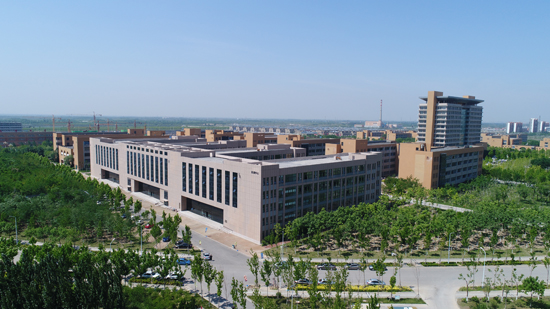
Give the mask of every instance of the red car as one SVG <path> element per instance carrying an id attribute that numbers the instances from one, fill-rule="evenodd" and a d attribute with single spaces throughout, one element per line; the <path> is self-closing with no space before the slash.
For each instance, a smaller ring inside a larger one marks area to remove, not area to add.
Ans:
<path id="1" fill-rule="evenodd" d="M 153 226 L 154 225 L 149 223 L 145 225 L 145 228 L 148 229 L 152 228 Z"/>

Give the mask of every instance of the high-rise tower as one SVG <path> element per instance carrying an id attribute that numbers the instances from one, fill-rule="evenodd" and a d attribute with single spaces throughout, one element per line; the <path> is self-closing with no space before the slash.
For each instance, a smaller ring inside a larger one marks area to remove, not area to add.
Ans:
<path id="1" fill-rule="evenodd" d="M 455 97 L 451 96 L 443 96 L 443 92 L 430 91 L 427 97 L 420 97 L 427 103 L 421 103 L 419 107 L 418 134 L 418 142 L 424 142 L 428 150 L 434 147 L 461 146 L 473 145 L 480 142 L 481 125 L 482 117 L 482 107 L 477 104 L 484 102 L 472 96 Z"/>

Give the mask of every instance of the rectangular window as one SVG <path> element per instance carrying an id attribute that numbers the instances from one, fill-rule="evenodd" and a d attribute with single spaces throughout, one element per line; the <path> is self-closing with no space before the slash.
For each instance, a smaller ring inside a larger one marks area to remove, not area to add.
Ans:
<path id="1" fill-rule="evenodd" d="M 98 149 L 98 145 L 95 145 L 95 154 L 96 164 L 99 164 Z"/>
<path id="2" fill-rule="evenodd" d="M 238 174 L 234 172 L 233 175 L 233 198 L 232 203 L 233 207 L 237 208 L 238 188 Z"/>
<path id="3" fill-rule="evenodd" d="M 186 173 L 186 164 L 184 161 L 182 164 L 182 191 L 186 191 L 187 184 Z"/>
<path id="4" fill-rule="evenodd" d="M 164 183 L 167 187 L 168 183 L 168 164 L 167 159 L 164 159 L 164 165 L 165 171 L 164 175 L 165 179 L 165 183 Z"/>
<path id="5" fill-rule="evenodd" d="M 149 155 L 146 155 L 146 179 L 149 180 L 150 169 L 149 166 Z"/>
<path id="6" fill-rule="evenodd" d="M 151 154 L 150 159 L 150 169 L 151 167 L 150 171 L 151 175 L 150 176 L 150 181 L 153 182 L 154 180 L 154 158 Z"/>
<path id="7" fill-rule="evenodd" d="M 193 165 L 191 164 L 190 163 L 188 169 L 189 173 L 188 174 L 189 180 L 188 185 L 189 183 L 189 193 L 193 193 Z"/>
<path id="8" fill-rule="evenodd" d="M 160 165 L 159 167 L 160 173 L 160 184 L 163 184 L 164 182 L 164 177 L 163 158 L 159 158 L 160 162 L 159 161 Z"/>
<path id="9" fill-rule="evenodd" d="M 133 166 L 134 176 L 137 176 L 137 154 L 135 153 L 133 153 Z"/>
<path id="10" fill-rule="evenodd" d="M 145 155 L 143 154 L 141 154 L 142 166 L 142 178 L 145 178 Z"/>
<path id="11" fill-rule="evenodd" d="M 207 169 L 204 165 L 202 168 L 202 197 L 205 198 L 206 198 L 207 186 L 206 181 L 207 183 Z"/>
<path id="12" fill-rule="evenodd" d="M 290 174 L 283 176 L 285 177 L 284 181 L 286 182 L 284 183 L 291 183 L 296 181 L 296 174 Z"/>
<path id="13" fill-rule="evenodd" d="M 222 173 L 220 169 L 217 169 L 217 189 L 216 196 L 217 202 L 221 203 L 222 201 Z"/>
<path id="14" fill-rule="evenodd" d="M 137 165 L 138 177 L 142 178 L 141 177 L 141 162 L 140 155 L 139 152 L 137 156 L 138 160 Z"/>
<path id="15" fill-rule="evenodd" d="M 130 154 L 127 150 L 127 174 L 130 174 Z"/>
<path id="16" fill-rule="evenodd" d="M 225 203 L 226 205 L 230 205 L 230 172 L 226 171 L 225 172 Z"/>
<path id="17" fill-rule="evenodd" d="M 159 183 L 159 170 L 158 161 L 158 157 L 155 157 L 155 182 L 158 183 Z"/>
<path id="18" fill-rule="evenodd" d="M 195 195 L 199 196 L 200 192 L 199 193 L 200 187 L 200 172 L 199 165 L 195 165 Z"/>
<path id="19" fill-rule="evenodd" d="M 209 198 L 210 200 L 214 200 L 214 170 L 213 168 L 209 168 Z"/>

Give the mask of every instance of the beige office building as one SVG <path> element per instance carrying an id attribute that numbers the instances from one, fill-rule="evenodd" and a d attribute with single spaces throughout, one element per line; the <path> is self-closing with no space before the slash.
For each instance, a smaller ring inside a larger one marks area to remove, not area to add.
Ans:
<path id="1" fill-rule="evenodd" d="M 317 213 L 323 208 L 330 211 L 342 206 L 349 206 L 364 202 L 368 203 L 375 202 L 380 194 L 382 161 L 383 157 L 380 152 L 328 155 L 305 157 L 305 150 L 288 145 L 260 145 L 255 148 L 230 148 L 245 141 L 225 141 L 210 143 L 198 139 L 142 140 L 118 140 L 107 138 L 91 138 L 91 176 L 100 179 L 107 179 L 119 183 L 124 189 L 146 193 L 158 199 L 168 206 L 196 213 L 222 224 L 225 228 L 242 237 L 257 243 L 272 231 L 276 223 L 283 225 L 309 212 Z"/>

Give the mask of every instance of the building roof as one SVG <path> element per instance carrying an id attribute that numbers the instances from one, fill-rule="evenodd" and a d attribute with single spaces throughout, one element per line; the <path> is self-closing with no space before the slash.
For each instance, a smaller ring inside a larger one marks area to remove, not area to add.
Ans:
<path id="1" fill-rule="evenodd" d="M 484 102 L 484 100 L 467 98 L 462 97 L 448 96 L 437 96 L 438 103 L 449 103 L 454 104 L 471 105 L 475 105 Z M 420 97 L 421 100 L 427 101 L 429 99 L 426 97 Z"/>

